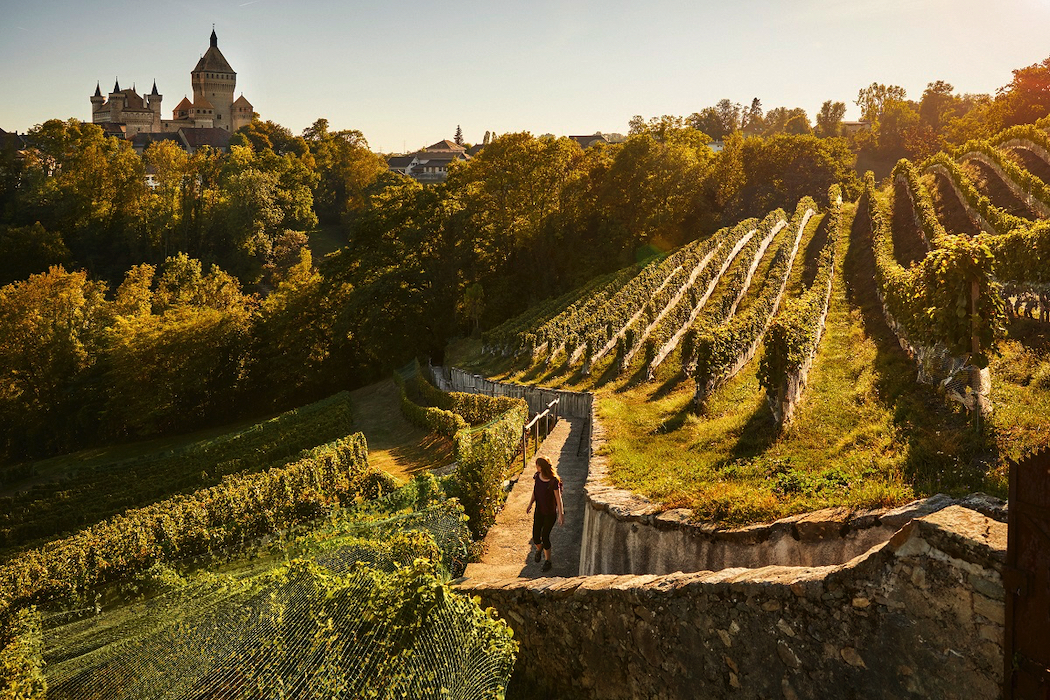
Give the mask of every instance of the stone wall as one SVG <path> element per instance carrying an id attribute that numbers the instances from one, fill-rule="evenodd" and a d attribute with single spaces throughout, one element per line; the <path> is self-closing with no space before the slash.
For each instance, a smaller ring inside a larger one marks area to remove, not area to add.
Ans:
<path id="1" fill-rule="evenodd" d="M 835 508 L 789 517 L 773 522 L 732 529 L 722 529 L 693 521 L 689 509 L 665 510 L 641 495 L 614 487 L 608 476 L 608 458 L 601 453 L 606 432 L 598 418 L 592 418 L 592 453 L 585 490 L 584 528 L 579 571 L 583 575 L 612 574 L 665 574 L 675 572 L 715 571 L 734 567 L 757 568 L 767 566 L 821 566 L 841 564 L 888 540 L 896 531 L 912 519 L 935 512 L 956 502 L 940 494 L 899 508 L 857 511 Z M 968 505 L 992 512 L 1003 502 L 976 495 L 964 500 Z"/>
<path id="2" fill-rule="evenodd" d="M 444 390 L 471 393 L 477 393 L 492 396 L 506 396 L 525 399 L 532 414 L 542 412 L 551 401 L 558 399 L 557 415 L 578 418 L 587 418 L 592 414 L 593 395 L 587 392 L 577 392 L 507 383 L 490 380 L 454 367 L 430 366 L 431 376 L 436 385 Z"/>
<path id="3" fill-rule="evenodd" d="M 599 576 L 460 584 L 460 591 L 478 596 L 507 620 L 521 646 L 508 697 L 604 698 L 743 698 L 865 698 L 999 698 L 1003 670 L 1004 591 L 1001 576 L 1006 547 L 1006 525 L 957 505 L 907 523 L 891 540 L 842 565 L 812 568 L 774 567 L 641 576 Z"/>

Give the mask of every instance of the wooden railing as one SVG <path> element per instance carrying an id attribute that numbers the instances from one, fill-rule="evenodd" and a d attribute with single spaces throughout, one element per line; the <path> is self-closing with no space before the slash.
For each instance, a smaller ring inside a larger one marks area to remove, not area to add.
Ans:
<path id="1" fill-rule="evenodd" d="M 533 444 L 533 456 L 537 455 L 540 442 L 540 427 L 542 422 L 544 429 L 544 436 L 549 435 L 552 428 L 557 425 L 560 398 L 556 398 L 546 405 L 546 409 L 534 417 L 522 428 L 522 450 L 521 448 L 523 470 L 527 467 L 529 438 L 531 433 Z"/>

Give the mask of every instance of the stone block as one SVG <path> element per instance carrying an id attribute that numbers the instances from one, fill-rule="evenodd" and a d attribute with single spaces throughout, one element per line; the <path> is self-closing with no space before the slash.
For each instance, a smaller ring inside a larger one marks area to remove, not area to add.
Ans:
<path id="1" fill-rule="evenodd" d="M 845 647 L 840 650 L 840 654 L 843 660 L 850 665 L 859 668 L 867 668 L 867 667 L 861 656 L 854 647 Z"/>
<path id="2" fill-rule="evenodd" d="M 1000 625 L 1005 625 L 1005 605 L 1002 601 L 994 600 L 978 593 L 973 596 L 973 609 L 974 613 L 993 623 Z"/>

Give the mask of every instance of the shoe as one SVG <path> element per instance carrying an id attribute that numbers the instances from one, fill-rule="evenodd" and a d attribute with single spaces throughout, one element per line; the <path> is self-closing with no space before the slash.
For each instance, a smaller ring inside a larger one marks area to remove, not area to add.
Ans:
<path id="1" fill-rule="evenodd" d="M 550 560 L 546 560 L 543 565 L 542 567 L 542 571 L 545 572 L 550 571 L 552 567 L 552 564 Z"/>
<path id="2" fill-rule="evenodd" d="M 537 549 L 534 553 L 533 558 L 534 562 L 538 563 L 540 561 L 541 557 L 541 550 Z"/>

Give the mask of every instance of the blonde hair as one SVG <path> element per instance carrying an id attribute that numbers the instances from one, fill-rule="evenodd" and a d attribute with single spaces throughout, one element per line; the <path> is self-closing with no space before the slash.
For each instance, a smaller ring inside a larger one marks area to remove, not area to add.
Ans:
<path id="1" fill-rule="evenodd" d="M 538 466 L 545 477 L 549 479 L 553 478 L 560 482 L 560 478 L 551 461 L 543 456 L 537 456 L 535 462 L 537 466 Z"/>

